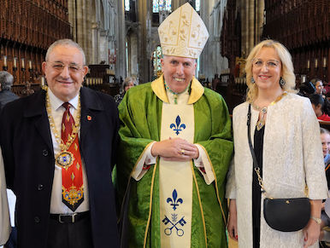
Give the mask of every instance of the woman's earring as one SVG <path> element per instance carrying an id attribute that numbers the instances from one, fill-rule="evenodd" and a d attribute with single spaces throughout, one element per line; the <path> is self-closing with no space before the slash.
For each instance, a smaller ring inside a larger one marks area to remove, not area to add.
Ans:
<path id="1" fill-rule="evenodd" d="M 252 76 L 251 81 L 251 83 L 254 84 L 255 82 L 254 78 Z"/>
<path id="2" fill-rule="evenodd" d="M 285 80 L 281 77 L 279 83 L 282 88 L 286 83 Z"/>

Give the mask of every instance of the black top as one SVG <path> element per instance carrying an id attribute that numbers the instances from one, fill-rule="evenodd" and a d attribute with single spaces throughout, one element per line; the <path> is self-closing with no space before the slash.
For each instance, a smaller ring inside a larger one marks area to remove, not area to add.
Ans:
<path id="1" fill-rule="evenodd" d="M 253 246 L 254 248 L 258 248 L 259 247 L 260 235 L 260 225 L 261 203 L 261 188 L 258 181 L 258 177 L 252 166 L 253 179 L 252 188 L 252 207 L 253 229 Z M 263 154 L 264 133 L 265 127 L 264 125 L 259 131 L 255 128 L 254 141 L 254 148 L 256 159 L 258 163 L 260 170 L 260 176 L 262 177 Z"/>

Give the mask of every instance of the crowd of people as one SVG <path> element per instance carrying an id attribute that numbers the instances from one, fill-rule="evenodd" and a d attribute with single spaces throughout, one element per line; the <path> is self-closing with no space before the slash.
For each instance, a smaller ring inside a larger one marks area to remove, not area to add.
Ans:
<path id="1" fill-rule="evenodd" d="M 223 97 L 213 90 L 204 87 L 195 77 L 196 61 L 203 50 L 209 35 L 205 25 L 195 10 L 187 2 L 167 17 L 158 29 L 163 54 L 161 76 L 152 82 L 136 86 L 136 78 L 126 78 L 120 93 L 115 98 L 81 86 L 88 69 L 83 49 L 74 41 L 66 39 L 56 41 L 49 48 L 42 66 L 48 86 L 29 96 L 6 102 L 0 113 L 0 241 L 7 248 L 14 244 L 21 248 L 46 248 L 163 247 L 224 248 L 228 246 L 227 233 L 243 248 L 318 247 L 319 240 L 326 240 L 329 235 L 322 228 L 330 224 L 326 204 L 330 174 L 330 134 L 326 129 L 320 129 L 317 117 L 324 120 L 328 112 L 321 81 L 310 82 L 315 92 L 311 92 L 309 99 L 295 93 L 295 77 L 291 55 L 280 42 L 265 39 L 254 47 L 246 60 L 245 70 L 248 89 L 246 101 L 234 109 L 232 121 Z M 271 227 L 264 214 L 267 197 L 282 199 L 308 198 L 310 206 L 307 222 L 297 230 L 288 232 Z M 17 237 L 13 235 L 7 244 L 11 230 L 9 218 L 6 188 L 11 189 L 16 196 L 15 219 Z M 8 77 L 7 73 L 0 72 L 0 82 Z"/>

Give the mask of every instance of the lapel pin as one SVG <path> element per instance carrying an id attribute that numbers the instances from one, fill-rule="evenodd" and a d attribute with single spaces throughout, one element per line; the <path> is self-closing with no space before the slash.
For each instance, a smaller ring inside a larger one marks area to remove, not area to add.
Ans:
<path id="1" fill-rule="evenodd" d="M 88 115 L 87 116 L 87 120 L 90 121 L 92 120 L 92 117 Z"/>

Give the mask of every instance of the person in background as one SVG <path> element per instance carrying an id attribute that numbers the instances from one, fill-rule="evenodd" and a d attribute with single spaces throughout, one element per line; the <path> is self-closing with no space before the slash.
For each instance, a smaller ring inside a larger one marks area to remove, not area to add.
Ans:
<path id="1" fill-rule="evenodd" d="M 330 153 L 329 155 L 330 147 L 330 134 L 328 130 L 324 128 L 320 128 L 320 133 L 322 148 L 324 158 L 324 162 L 326 167 L 330 164 Z M 330 188 L 330 184 L 328 181 L 328 188 Z M 330 177 L 329 178 L 330 180 Z"/>
<path id="2" fill-rule="evenodd" d="M 16 94 L 11 91 L 11 88 L 13 84 L 14 80 L 14 78 L 9 72 L 5 71 L 0 71 L 0 110 L 8 103 L 15 100 L 19 98 Z M 12 231 L 9 239 L 5 246 L 5 248 L 14 248 L 16 247 L 17 239 L 17 231 L 15 226 L 14 225 L 14 221 L 15 220 L 11 219 L 12 225 Z M 14 212 L 13 205 L 14 207 L 16 201 L 15 196 L 12 191 L 8 188 L 7 192 L 9 204 L 9 208 L 11 216 L 14 216 Z"/>
<path id="3" fill-rule="evenodd" d="M 10 102 L 19 98 L 18 96 L 11 91 L 11 87 L 13 84 L 14 79 L 12 75 L 9 72 L 5 71 L 0 71 L 0 111 L 3 107 L 3 106 Z"/>
<path id="4" fill-rule="evenodd" d="M 315 93 L 316 89 L 314 85 L 309 81 L 307 81 L 302 84 L 301 84 L 299 88 L 299 92 L 297 94 L 301 96 L 308 97 L 313 94 Z"/>
<path id="5" fill-rule="evenodd" d="M 324 94 L 327 98 L 328 97 L 330 96 L 330 85 L 327 81 L 323 80 L 324 90 Z"/>
<path id="6" fill-rule="evenodd" d="M 318 120 L 325 121 L 330 121 L 330 115 L 329 117 L 330 111 L 330 104 L 327 98 L 323 98 L 322 95 L 318 94 L 313 94 L 309 96 L 313 109 Z"/>
<path id="7" fill-rule="evenodd" d="M 231 238 L 238 240 L 239 246 L 246 248 L 311 247 L 318 247 L 318 239 L 320 231 L 320 220 L 322 200 L 327 197 L 327 191 L 322 150 L 319 132 L 319 126 L 309 100 L 295 94 L 295 77 L 290 53 L 281 43 L 271 40 L 264 40 L 254 47 L 247 58 L 245 68 L 248 88 L 247 101 L 234 109 L 233 114 L 234 144 L 235 153 L 234 162 L 229 172 L 227 186 L 227 198 L 230 199 L 228 231 Z M 273 229 L 266 222 L 262 210 L 264 197 L 258 179 L 258 175 L 254 168 L 247 135 L 248 112 L 252 113 L 249 118 L 251 125 L 251 137 L 262 180 L 268 196 L 276 198 L 305 197 L 305 189 L 307 184 L 311 206 L 311 218 L 306 226 L 302 231 L 292 232 L 280 232 Z"/>
<path id="8" fill-rule="evenodd" d="M 327 182 L 328 190 L 330 189 L 330 156 L 329 152 L 330 146 L 330 135 L 329 131 L 323 128 L 320 128 L 320 134 L 324 159 L 325 170 Z M 322 221 L 320 227 L 321 231 L 320 232 L 320 236 L 319 240 L 321 241 L 330 241 L 330 233 L 326 230 L 324 230 L 324 227 L 329 227 L 330 225 L 330 219 L 326 212 L 325 211 L 325 202 L 323 202 L 322 205 L 321 219 Z M 327 245 L 322 242 L 320 243 L 322 248 L 323 246 Z M 326 201 L 330 201 L 329 197 Z"/>
<path id="9" fill-rule="evenodd" d="M 134 77 L 127 77 L 123 83 L 122 84 L 120 91 L 120 93 L 114 96 L 114 99 L 118 107 L 119 104 L 122 100 L 125 94 L 128 90 L 136 85 L 136 78 Z"/>
<path id="10" fill-rule="evenodd" d="M 233 148 L 231 132 L 231 121 L 226 104 L 222 96 L 210 89 L 204 88 L 194 76 L 197 65 L 196 60 L 199 56 L 208 38 L 208 32 L 202 20 L 190 4 L 186 3 L 170 14 L 158 28 L 163 54 L 161 62 L 163 75 L 154 81 L 129 89 L 119 107 L 121 123 L 120 131 L 119 156 L 117 166 L 118 180 L 118 192 L 120 199 L 124 198 L 121 210 L 122 217 L 120 221 L 125 228 L 122 233 L 123 247 L 141 248 L 145 247 L 200 248 L 227 247 L 226 228 L 226 202 L 224 198 L 225 179 L 232 156 Z"/>
<path id="11" fill-rule="evenodd" d="M 319 94 L 323 96 L 324 97 L 323 93 L 324 87 L 322 80 L 320 79 L 314 78 L 316 79 L 312 79 L 311 82 L 314 85 L 315 89 L 315 94 Z"/>
<path id="12" fill-rule="evenodd" d="M 48 88 L 7 104 L 2 110 L 0 118 L 0 140 L 2 151 L 7 185 L 17 196 L 15 221 L 17 229 L 18 248 L 90 248 L 119 247 L 119 237 L 117 227 L 114 190 L 111 180 L 112 167 L 114 162 L 119 126 L 118 111 L 112 97 L 81 86 L 88 69 L 84 52 L 78 44 L 68 38 L 53 43 L 49 48 L 42 66 L 47 82 Z"/>

